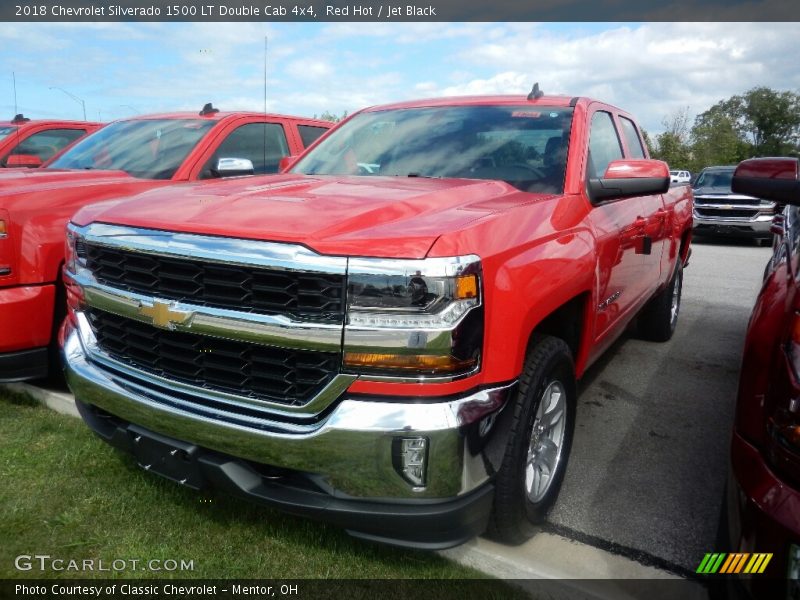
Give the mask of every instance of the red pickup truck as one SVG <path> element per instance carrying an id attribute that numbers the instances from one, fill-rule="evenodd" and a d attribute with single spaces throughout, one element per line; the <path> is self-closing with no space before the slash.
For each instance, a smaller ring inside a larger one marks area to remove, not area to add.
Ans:
<path id="1" fill-rule="evenodd" d="M 23 167 L 32 168 L 39 167 L 84 136 L 102 127 L 103 123 L 55 120 L 32 120 L 18 113 L 11 121 L 0 121 L 0 167 L 5 168 Z"/>
<path id="2" fill-rule="evenodd" d="M 262 113 L 220 112 L 209 105 L 200 113 L 181 113 L 144 116 L 114 122 L 82 140 L 42 169 L 0 171 L 0 381 L 16 381 L 46 376 L 52 357 L 58 358 L 55 332 L 66 310 L 60 274 L 64 260 L 64 229 L 70 216 L 84 205 L 189 181 L 213 179 L 226 176 L 277 172 L 280 158 L 299 152 L 332 126 L 331 122 Z"/>
<path id="3" fill-rule="evenodd" d="M 683 269 L 690 252 L 693 201 L 688 185 L 670 189 L 668 165 L 648 158 L 639 127 L 628 113 L 588 98 L 548 97 L 533 93 L 529 98 L 513 96 L 437 99 L 369 108 L 346 120 L 279 176 L 180 187 L 81 209 L 69 225 L 66 269 L 69 313 L 61 333 L 66 376 L 85 422 L 107 442 L 134 454 L 143 467 L 192 488 L 217 487 L 295 513 L 328 520 L 363 538 L 424 548 L 453 546 L 487 529 L 502 541 L 517 542 L 530 536 L 556 498 L 569 453 L 576 408 L 576 381 L 639 314 L 640 330 L 649 340 L 669 340 L 678 320 Z"/>

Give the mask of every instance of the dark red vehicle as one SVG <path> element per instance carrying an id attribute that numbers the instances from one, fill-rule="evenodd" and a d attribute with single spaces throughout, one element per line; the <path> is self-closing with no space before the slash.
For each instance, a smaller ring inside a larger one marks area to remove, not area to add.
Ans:
<path id="1" fill-rule="evenodd" d="M 790 158 L 766 158 L 744 161 L 737 167 L 733 180 L 733 191 L 774 201 L 786 208 L 775 219 L 772 229 L 777 238 L 761 289 L 748 326 L 742 364 L 732 445 L 732 481 L 729 487 L 728 511 L 732 548 L 740 552 L 774 554 L 764 576 L 755 575 L 744 580 L 754 598 L 800 598 L 800 191 L 798 159 Z"/>
<path id="2" fill-rule="evenodd" d="M 56 120 L 32 120 L 18 113 L 11 121 L 0 121 L 0 168 L 38 168 L 86 135 L 102 127 L 102 123 Z"/>
<path id="3" fill-rule="evenodd" d="M 308 143 L 332 127 L 330 122 L 262 113 L 220 112 L 209 105 L 200 113 L 175 113 L 138 117 L 114 122 L 85 138 L 42 169 L 0 172 L 0 381 L 15 381 L 45 376 L 48 371 L 48 352 L 65 309 L 61 270 L 64 260 L 64 229 L 69 218 L 76 210 L 88 204 L 189 181 L 213 181 L 220 177 L 277 172 L 280 158 L 302 151 Z M 168 210 L 163 204 L 156 211 Z"/>
<path id="4" fill-rule="evenodd" d="M 683 271 L 690 249 L 693 198 L 687 185 L 669 189 L 668 165 L 648 158 L 639 127 L 625 111 L 587 98 L 547 97 L 533 92 L 529 98 L 514 96 L 432 99 L 362 110 L 330 132 L 280 176 L 223 182 L 210 187 L 189 184 L 81 209 L 70 222 L 65 273 L 70 311 L 61 334 L 67 379 L 85 421 L 106 441 L 134 454 L 148 469 L 195 489 L 211 485 L 299 514 L 327 519 L 366 539 L 438 549 L 460 543 L 490 527 L 498 538 L 514 543 L 530 536 L 556 498 L 567 461 L 575 418 L 577 380 L 638 314 L 645 338 L 668 341 L 678 321 Z"/>

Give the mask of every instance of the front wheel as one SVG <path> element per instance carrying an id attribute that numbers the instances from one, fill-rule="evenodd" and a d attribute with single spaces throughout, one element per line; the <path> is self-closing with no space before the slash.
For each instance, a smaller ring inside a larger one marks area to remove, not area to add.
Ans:
<path id="1" fill-rule="evenodd" d="M 526 359 L 513 407 L 513 421 L 502 464 L 496 478 L 496 490 L 493 511 L 488 533 L 492 537 L 506 543 L 521 544 L 535 533 L 535 526 L 543 521 L 557 497 L 564 474 L 571 444 L 575 418 L 576 394 L 574 367 L 570 350 L 563 340 L 549 336 L 535 336 Z"/>

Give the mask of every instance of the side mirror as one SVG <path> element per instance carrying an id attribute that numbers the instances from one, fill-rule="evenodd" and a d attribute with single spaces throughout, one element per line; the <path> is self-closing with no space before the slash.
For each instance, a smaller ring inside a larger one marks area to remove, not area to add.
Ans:
<path id="1" fill-rule="evenodd" d="M 215 170 L 215 174 L 219 177 L 226 177 L 250 175 L 254 175 L 254 166 L 252 161 L 248 159 L 238 158 L 220 158 L 217 162 Z"/>
<path id="2" fill-rule="evenodd" d="M 39 168 L 43 163 L 42 159 L 39 156 L 31 154 L 11 154 L 6 161 L 6 167 L 11 168 Z"/>
<path id="3" fill-rule="evenodd" d="M 600 202 L 632 196 L 640 196 L 666 193 L 670 186 L 670 177 L 668 165 L 662 161 L 645 159 L 613 160 L 609 165 L 603 177 L 588 179 L 588 191 L 592 202 Z"/>
<path id="4" fill-rule="evenodd" d="M 735 170 L 732 182 L 732 192 L 743 194 L 784 204 L 800 205 L 800 161 L 796 158 L 759 158 L 742 161 Z"/>
<path id="5" fill-rule="evenodd" d="M 291 155 L 289 156 L 285 156 L 280 159 L 278 166 L 278 173 L 284 173 L 290 169 L 296 161 L 299 155 Z"/>

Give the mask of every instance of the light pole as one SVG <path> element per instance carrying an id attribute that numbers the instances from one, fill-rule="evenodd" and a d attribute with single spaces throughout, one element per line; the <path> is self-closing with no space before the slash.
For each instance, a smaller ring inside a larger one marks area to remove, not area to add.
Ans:
<path id="1" fill-rule="evenodd" d="M 64 89 L 60 87 L 53 86 L 48 88 L 51 90 L 58 90 L 64 93 L 74 100 L 82 105 L 83 113 L 83 120 L 86 121 L 86 110 L 85 101 Z"/>

